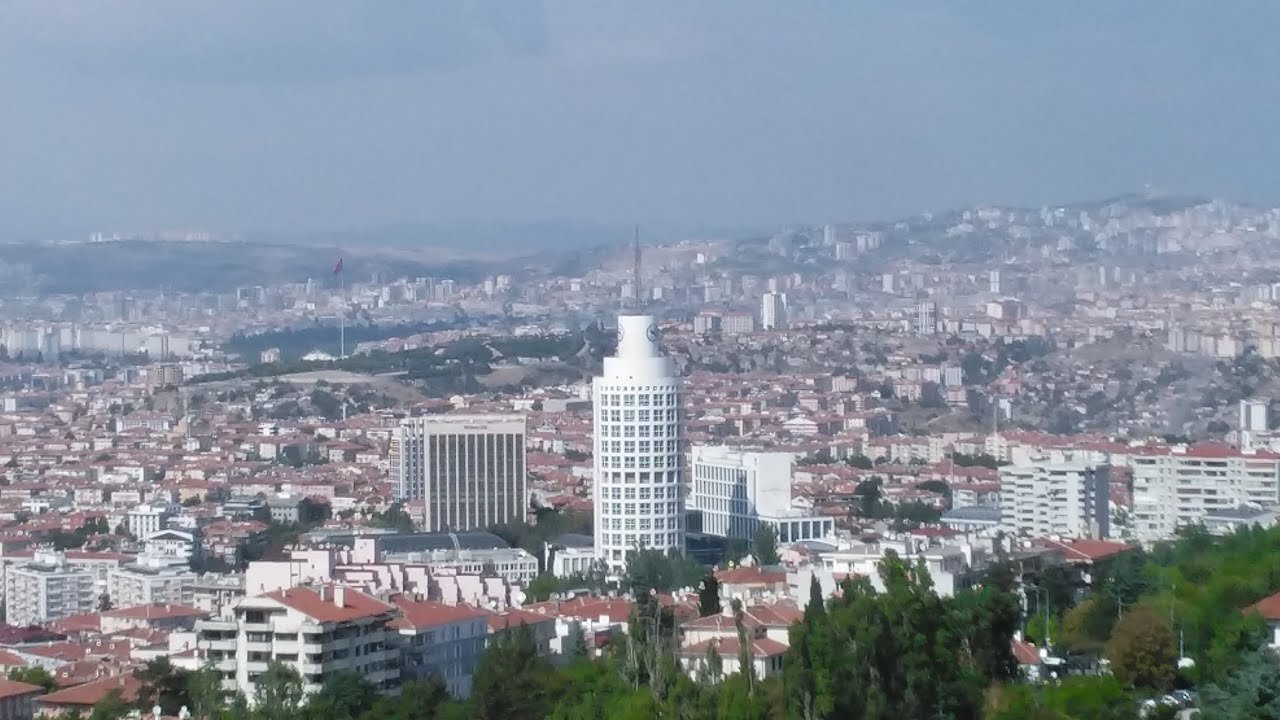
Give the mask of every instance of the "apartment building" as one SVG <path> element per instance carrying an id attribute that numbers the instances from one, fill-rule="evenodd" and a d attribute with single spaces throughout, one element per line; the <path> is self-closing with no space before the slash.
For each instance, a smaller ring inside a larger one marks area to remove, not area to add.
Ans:
<path id="1" fill-rule="evenodd" d="M 1133 477 L 1133 505 L 1132 530 L 1136 539 L 1146 542 L 1172 538 L 1182 526 L 1202 523 L 1209 515 L 1248 506 L 1264 509 L 1280 504 L 1280 453 L 1242 450 L 1220 445 L 1203 444 L 1199 445 L 1148 448 L 1134 452 L 1131 458 Z"/>
<path id="2" fill-rule="evenodd" d="M 1110 490 L 1110 466 L 1089 464 L 1082 462 L 1053 462 L 1043 457 L 1029 460 L 1024 464 L 1006 466 L 1000 469 L 1000 495 L 1001 527 L 1009 532 L 1032 537 L 1060 536 L 1079 538 L 1105 538 L 1109 536 Z"/>
<path id="3" fill-rule="evenodd" d="M 217 619 L 197 621 L 196 628 L 198 663 L 208 662 L 223 675 L 226 691 L 243 693 L 253 702 L 255 684 L 272 660 L 295 667 L 301 676 L 305 695 L 313 695 L 334 672 L 348 671 L 363 676 L 382 691 L 393 690 L 400 685 L 398 631 L 389 625 L 398 613 L 394 607 L 349 587 L 325 585 L 317 588 L 295 587 L 241 600 Z"/>
<path id="4" fill-rule="evenodd" d="M 134 563 L 110 570 L 107 593 L 113 607 L 127 607 L 156 604 L 192 605 L 194 601 L 194 587 L 197 581 L 197 575 L 185 566 L 172 564 L 170 558 L 139 556 Z"/>
<path id="5" fill-rule="evenodd" d="M 834 530 L 834 520 L 792 508 L 791 490 L 794 459 L 791 453 L 759 452 L 724 446 L 695 445 L 693 449 L 692 471 L 693 483 L 689 506 L 702 514 L 702 532 L 706 534 L 750 541 L 761 524 L 774 528 L 779 541 L 785 543 L 828 537 Z"/>
<path id="6" fill-rule="evenodd" d="M 465 698 L 470 695 L 474 670 L 484 650 L 488 634 L 488 614 L 472 607 L 417 600 L 399 596 L 392 600 L 401 615 L 388 625 L 399 634 L 397 642 L 401 652 L 401 672 L 404 681 L 440 677 L 455 698 Z"/>
<path id="7" fill-rule="evenodd" d="M 21 627 L 43 624 L 53 620 L 81 613 L 91 612 L 96 608 L 98 597 L 95 575 L 87 569 L 72 567 L 61 553 L 38 551 L 30 563 L 9 567 L 5 576 L 5 620 L 7 624 Z"/>

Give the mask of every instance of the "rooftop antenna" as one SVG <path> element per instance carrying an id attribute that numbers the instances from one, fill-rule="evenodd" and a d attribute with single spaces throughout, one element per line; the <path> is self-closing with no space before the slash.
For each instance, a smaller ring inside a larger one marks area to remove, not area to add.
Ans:
<path id="1" fill-rule="evenodd" d="M 638 224 L 634 228 L 633 282 L 634 305 L 637 309 L 641 309 L 644 304 L 641 293 L 641 262 L 642 258 Z"/>

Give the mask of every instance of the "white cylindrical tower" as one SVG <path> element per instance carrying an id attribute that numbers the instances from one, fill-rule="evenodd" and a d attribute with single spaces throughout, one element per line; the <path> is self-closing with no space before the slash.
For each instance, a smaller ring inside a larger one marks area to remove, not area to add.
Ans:
<path id="1" fill-rule="evenodd" d="M 674 362 L 660 353 L 657 327 L 651 315 L 629 315 L 618 317 L 618 354 L 604 359 L 603 375 L 593 381 L 595 553 L 614 574 L 625 570 L 627 552 L 642 548 L 685 551 L 685 536 L 683 463 L 681 451 L 681 381 Z"/>

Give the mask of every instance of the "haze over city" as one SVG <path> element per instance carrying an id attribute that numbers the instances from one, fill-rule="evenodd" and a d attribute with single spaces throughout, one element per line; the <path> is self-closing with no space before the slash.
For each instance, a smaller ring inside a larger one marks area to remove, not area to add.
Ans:
<path id="1" fill-rule="evenodd" d="M 408 223 L 524 224 L 550 220 L 619 226 L 641 223 L 659 234 L 842 220 L 876 220 L 979 203 L 1027 206 L 1085 200 L 1151 187 L 1263 203 L 1280 199 L 1277 136 L 1270 129 L 1280 101 L 1270 88 L 1280 56 L 1271 36 L 1280 8 L 1269 2 L 1198 3 L 1088 3 L 816 2 L 803 8 L 763 1 L 343 3 L 330 0 L 69 3 L 11 0 L 0 5 L 0 191 L 7 199 L 0 232 L 25 240 L 104 228 L 208 227 L 226 232 L 348 230 Z"/>
<path id="2" fill-rule="evenodd" d="M 0 0 L 0 542 L 0 720 L 1274 720 L 1280 717 L 1280 185 L 1277 3 L 1156 2 L 402 1 Z"/>

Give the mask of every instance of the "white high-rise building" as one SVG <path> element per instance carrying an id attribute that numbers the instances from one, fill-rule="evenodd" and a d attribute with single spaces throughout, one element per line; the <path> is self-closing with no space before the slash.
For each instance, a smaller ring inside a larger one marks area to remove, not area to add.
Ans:
<path id="1" fill-rule="evenodd" d="M 933 334 L 937 332 L 938 326 L 938 314 L 936 302 L 931 301 L 922 301 L 916 304 L 916 331 L 921 334 Z"/>
<path id="2" fill-rule="evenodd" d="M 787 320 L 787 298 L 785 293 L 773 292 L 763 294 L 761 308 L 761 326 L 763 330 L 778 330 L 786 328 Z"/>
<path id="3" fill-rule="evenodd" d="M 1011 532 L 1026 536 L 1041 537 L 1054 535 L 1077 538 L 1105 538 L 1109 536 L 1110 488 L 1110 466 L 1090 464 L 1085 462 L 1053 462 L 1047 458 L 1031 458 L 1025 462 L 1001 468 L 1000 506 L 1002 527 Z"/>
<path id="4" fill-rule="evenodd" d="M 401 500 L 422 499 L 425 505 L 423 525 L 428 532 L 461 531 L 486 528 L 496 524 L 524 521 L 528 504 L 526 465 L 526 419 L 519 415 L 441 415 L 409 418 L 402 421 L 393 435 L 390 455 L 396 497 Z"/>
<path id="5" fill-rule="evenodd" d="M 825 538 L 834 532 L 834 519 L 793 509 L 791 491 L 794 457 L 791 453 L 750 451 L 732 447 L 697 445 L 692 448 L 692 491 L 689 507 L 701 513 L 703 534 L 751 541 L 761 524 L 773 527 L 779 541 L 784 543 Z"/>
<path id="6" fill-rule="evenodd" d="M 1258 445 L 1257 440 L 1267 434 L 1269 421 L 1268 412 L 1269 401 L 1261 399 L 1244 399 L 1239 402 L 1239 415 L 1238 426 L 1240 447 L 1244 449 L 1251 449 Z"/>
<path id="7" fill-rule="evenodd" d="M 1280 504 L 1280 454 L 1260 451 L 1240 451 L 1217 444 L 1151 448 L 1131 454 L 1133 478 L 1133 532 L 1136 539 L 1146 542 L 1173 538 L 1181 527 L 1202 523 L 1211 513 L 1230 512 L 1245 506 L 1268 509 Z"/>
<path id="8" fill-rule="evenodd" d="M 69 566 L 61 553 L 37 551 L 31 563 L 8 568 L 5 574 L 5 623 L 17 626 L 39 625 L 64 617 L 93 611 L 98 601 L 95 574 L 88 570 Z"/>
<path id="9" fill-rule="evenodd" d="M 624 571 L 627 553 L 640 548 L 684 551 L 685 541 L 683 462 L 681 451 L 681 380 L 674 362 L 660 353 L 658 329 L 651 315 L 625 315 L 618 318 L 618 343 L 616 356 L 605 358 L 602 376 L 593 380 L 594 482 L 594 544 L 597 559 L 604 561 L 612 572 Z"/>

